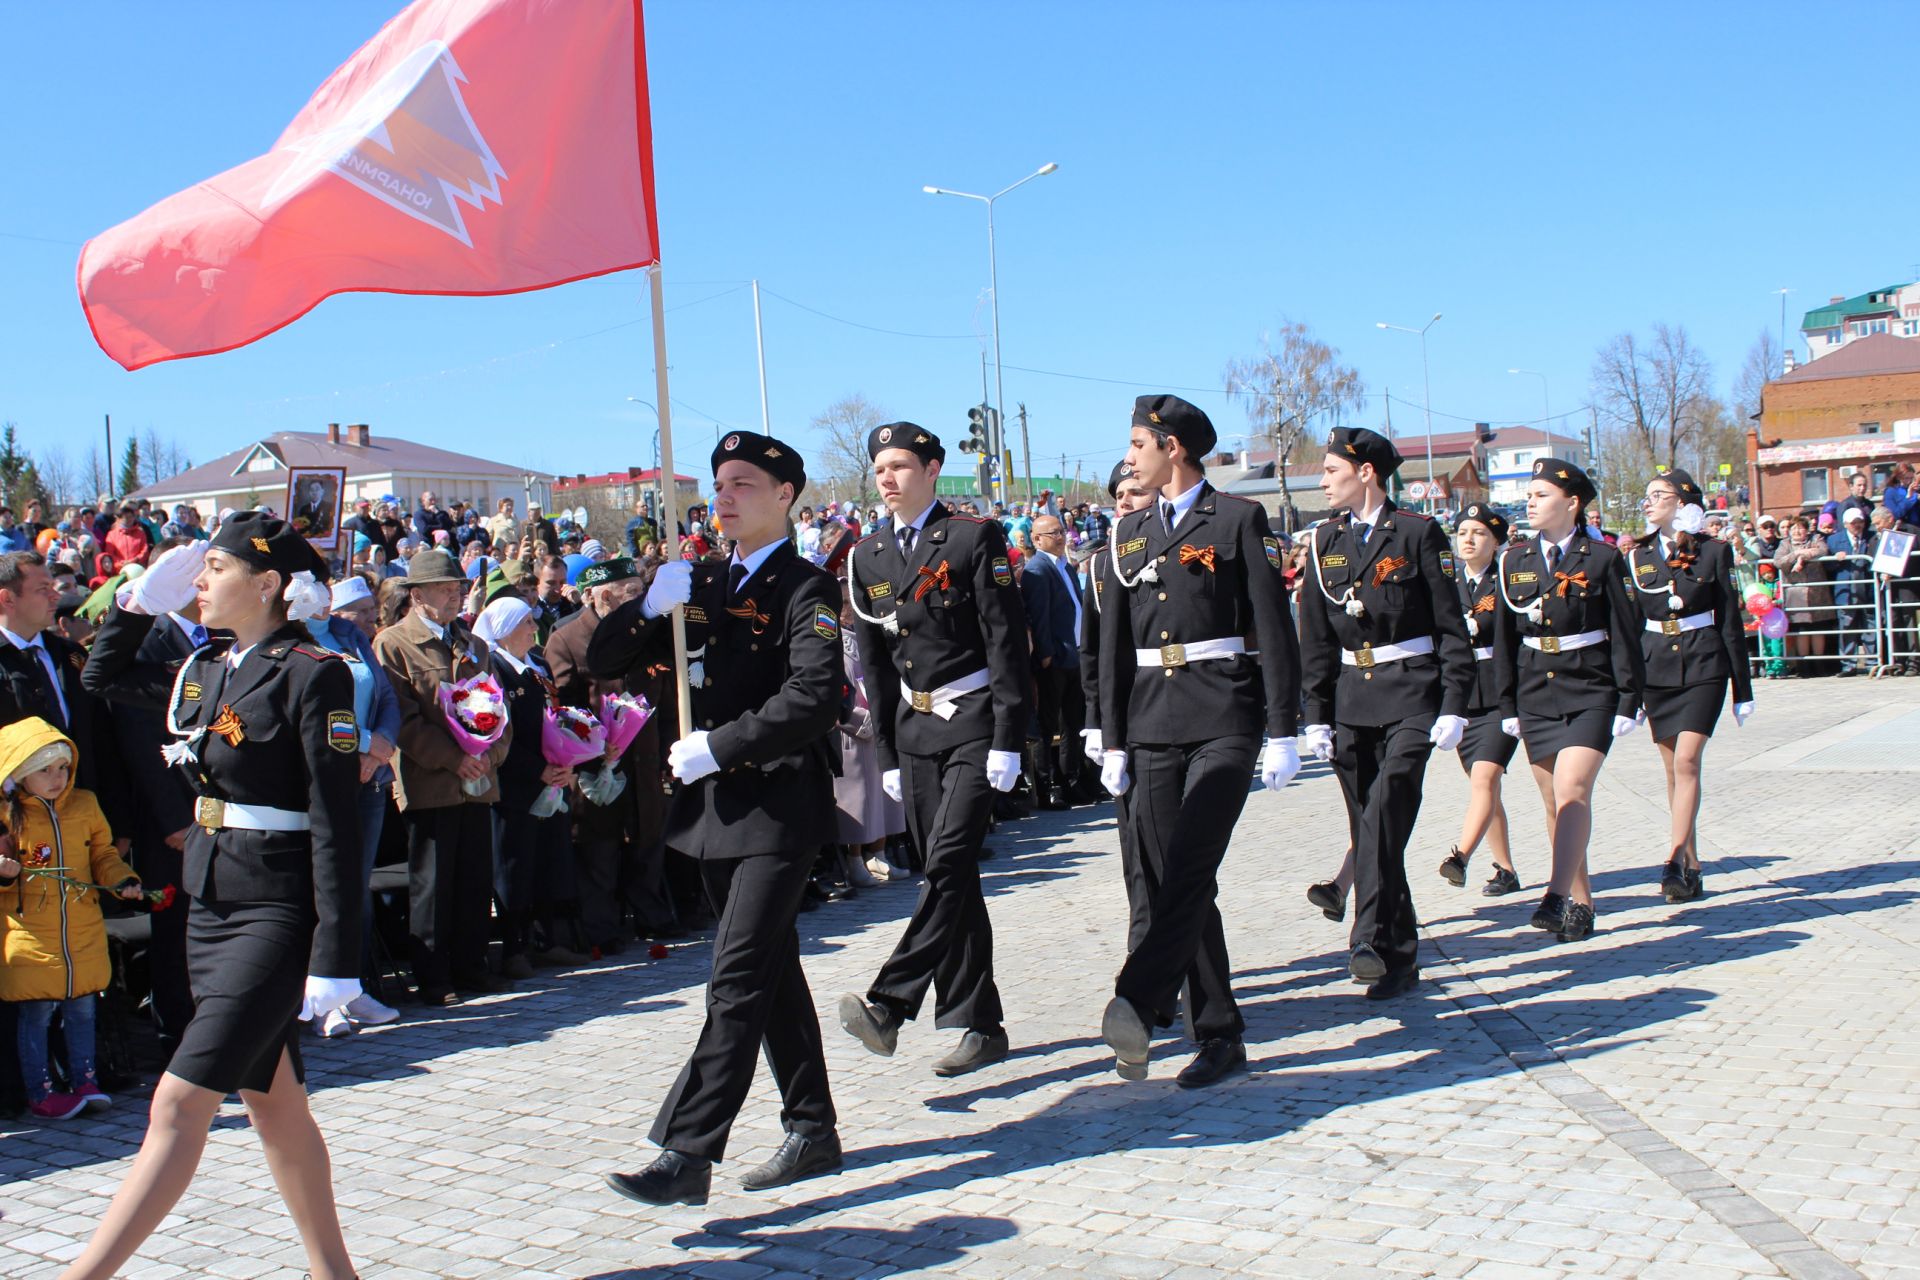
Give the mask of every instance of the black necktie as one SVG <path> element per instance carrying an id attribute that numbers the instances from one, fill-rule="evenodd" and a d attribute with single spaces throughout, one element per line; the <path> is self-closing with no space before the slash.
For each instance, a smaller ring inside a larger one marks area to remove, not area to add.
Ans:
<path id="1" fill-rule="evenodd" d="M 1167 533 L 1172 534 L 1175 522 L 1175 507 L 1172 501 L 1162 501 L 1161 510 Z"/>
<path id="2" fill-rule="evenodd" d="M 68 726 L 59 692 L 54 683 L 54 678 L 49 669 L 50 656 L 42 646 L 34 645 L 26 648 L 35 681 L 48 715 L 63 732 Z"/>
<path id="3" fill-rule="evenodd" d="M 1549 571 L 1556 571 L 1561 553 L 1561 547 L 1557 544 L 1548 544 L 1546 551 L 1546 561 Z"/>
<path id="4" fill-rule="evenodd" d="M 729 597 L 737 597 L 748 575 L 748 571 L 744 563 L 736 562 L 730 567 L 729 588 Z"/>
<path id="5" fill-rule="evenodd" d="M 1371 525 L 1364 522 L 1355 521 L 1353 528 L 1360 544 L 1365 545 L 1371 531 Z"/>
<path id="6" fill-rule="evenodd" d="M 902 557 L 905 558 L 911 554 L 913 543 L 917 529 L 910 526 L 898 531 L 898 540 Z"/>

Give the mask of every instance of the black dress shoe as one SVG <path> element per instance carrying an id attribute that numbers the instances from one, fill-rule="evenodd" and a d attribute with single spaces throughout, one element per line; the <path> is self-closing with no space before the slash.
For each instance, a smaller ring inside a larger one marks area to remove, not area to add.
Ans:
<path id="1" fill-rule="evenodd" d="M 1703 896 L 1704 890 L 1702 873 L 1700 867 L 1689 868 L 1685 873 L 1688 885 L 1688 900 L 1694 900 Z"/>
<path id="2" fill-rule="evenodd" d="M 1115 1071 L 1122 1079 L 1137 1080 L 1146 1079 L 1151 1036 L 1150 1029 L 1129 1000 L 1116 995 L 1104 1010 L 1102 1022 L 1102 1038 L 1116 1055 Z"/>
<path id="3" fill-rule="evenodd" d="M 1663 895 L 1668 902 L 1685 901 L 1687 894 L 1687 888 L 1684 861 L 1677 857 L 1663 866 L 1661 878 L 1661 887 Z"/>
<path id="4" fill-rule="evenodd" d="M 1393 998 L 1412 990 L 1417 986 L 1419 979 L 1419 971 L 1417 967 L 1409 967 L 1391 973 L 1369 986 L 1365 993 L 1367 1000 L 1384 1000 Z"/>
<path id="5" fill-rule="evenodd" d="M 1244 1042 L 1239 1039 L 1212 1038 L 1205 1041 L 1191 1062 L 1176 1075 L 1176 1082 L 1180 1087 L 1189 1089 L 1206 1087 L 1237 1071 L 1245 1068 L 1247 1060 Z"/>
<path id="6" fill-rule="evenodd" d="M 773 1157 L 744 1176 L 741 1181 L 742 1189 L 750 1191 L 766 1190 L 840 1170 L 843 1166 L 842 1148 L 835 1132 L 811 1138 L 789 1132 Z"/>
<path id="7" fill-rule="evenodd" d="M 1314 883 L 1307 891 L 1306 896 L 1310 904 L 1319 908 L 1327 919 L 1337 922 L 1344 920 L 1346 912 L 1346 898 L 1335 881 Z"/>
<path id="8" fill-rule="evenodd" d="M 1049 786 L 1039 788 L 1037 807 L 1044 811 L 1059 811 L 1071 808 L 1071 803 L 1061 788 Z"/>
<path id="9" fill-rule="evenodd" d="M 613 1190 L 629 1199 L 656 1206 L 675 1204 L 704 1205 L 708 1201 L 712 1163 L 669 1150 L 663 1152 L 644 1170 L 636 1174 L 606 1174 L 606 1182 Z"/>
<path id="10" fill-rule="evenodd" d="M 1566 906 L 1564 918 L 1561 928 L 1557 932 L 1558 938 L 1564 942 L 1573 942 L 1583 940 L 1591 935 L 1594 930 L 1595 918 L 1594 909 L 1589 905 L 1569 901 Z"/>
<path id="11" fill-rule="evenodd" d="M 1357 982 L 1372 983 L 1384 978 L 1388 972 L 1387 964 L 1374 948 L 1365 943 L 1353 948 L 1350 957 L 1349 968 L 1352 979 Z"/>
<path id="12" fill-rule="evenodd" d="M 968 1029 L 954 1050 L 933 1065 L 933 1073 L 944 1078 L 965 1074 L 1003 1060 L 1009 1052 L 1009 1041 L 1004 1031 L 988 1033 Z"/>
<path id="13" fill-rule="evenodd" d="M 1545 895 L 1530 920 L 1531 927 L 1549 932 L 1558 932 L 1563 924 L 1568 903 L 1566 898 L 1562 895 L 1549 891 Z"/>
<path id="14" fill-rule="evenodd" d="M 1466 881 L 1467 861 L 1456 847 L 1439 866 L 1438 871 L 1442 878 L 1455 887 L 1463 887 Z"/>
<path id="15" fill-rule="evenodd" d="M 902 1020 L 890 1009 L 871 1003 L 857 995 L 849 993 L 842 996 L 837 1006 L 838 1016 L 843 1028 L 861 1042 L 872 1052 L 881 1056 L 891 1056 L 896 1049 L 898 1033 Z"/>
<path id="16" fill-rule="evenodd" d="M 1520 891 L 1523 886 L 1514 871 L 1496 865 L 1490 879 L 1484 884 L 1481 892 L 1483 896 L 1494 897 L 1503 896 Z"/>

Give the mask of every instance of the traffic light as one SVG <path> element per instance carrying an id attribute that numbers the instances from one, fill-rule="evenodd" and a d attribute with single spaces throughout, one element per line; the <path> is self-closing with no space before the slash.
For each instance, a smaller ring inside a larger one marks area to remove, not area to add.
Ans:
<path id="1" fill-rule="evenodd" d="M 958 447 L 963 453 L 991 452 L 991 441 L 989 433 L 988 418 L 989 411 L 986 405 L 982 404 L 968 409 L 969 437 L 959 443 Z"/>

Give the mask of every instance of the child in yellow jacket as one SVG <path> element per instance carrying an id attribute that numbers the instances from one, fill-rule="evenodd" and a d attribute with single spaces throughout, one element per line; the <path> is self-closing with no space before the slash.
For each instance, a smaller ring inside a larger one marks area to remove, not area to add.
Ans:
<path id="1" fill-rule="evenodd" d="M 85 1109 L 104 1109 L 112 1101 L 98 1086 L 94 1065 L 94 1014 L 97 995 L 111 980 L 107 941 L 97 886 L 109 886 L 118 897 L 135 901 L 144 895 L 136 874 L 115 852 L 110 829 L 93 794 L 72 786 L 76 755 L 73 743 L 46 721 L 34 717 L 0 729 L 0 790 L 4 790 L 7 843 L 0 850 L 0 999 L 17 1005 L 18 1055 L 32 1116 L 45 1120 L 65 1120 Z M 48 1032 L 56 1012 L 60 1018 L 70 1066 L 72 1092 L 54 1093 L 48 1062 Z"/>

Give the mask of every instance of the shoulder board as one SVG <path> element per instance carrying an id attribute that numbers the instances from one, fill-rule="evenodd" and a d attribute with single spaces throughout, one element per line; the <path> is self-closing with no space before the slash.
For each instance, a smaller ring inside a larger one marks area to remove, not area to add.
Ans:
<path id="1" fill-rule="evenodd" d="M 291 652 L 300 654 L 309 658 L 322 661 L 343 659 L 343 654 L 315 646 L 297 643 L 292 646 Z"/>
<path id="2" fill-rule="evenodd" d="M 1241 495 L 1232 494 L 1216 489 L 1207 497 L 1223 499 L 1248 505 L 1259 505 L 1255 500 Z"/>
<path id="3" fill-rule="evenodd" d="M 1424 521 L 1432 522 L 1433 518 L 1430 514 L 1402 507 L 1396 507 L 1393 515 L 1412 517 Z"/>
<path id="4" fill-rule="evenodd" d="M 947 518 L 950 520 L 976 524 L 976 525 L 989 523 L 986 519 L 962 514 L 950 511 Z"/>
<path id="5" fill-rule="evenodd" d="M 876 539 L 880 530 L 886 526 L 884 521 L 881 525 L 877 526 L 860 539 L 855 544 L 856 549 Z"/>

